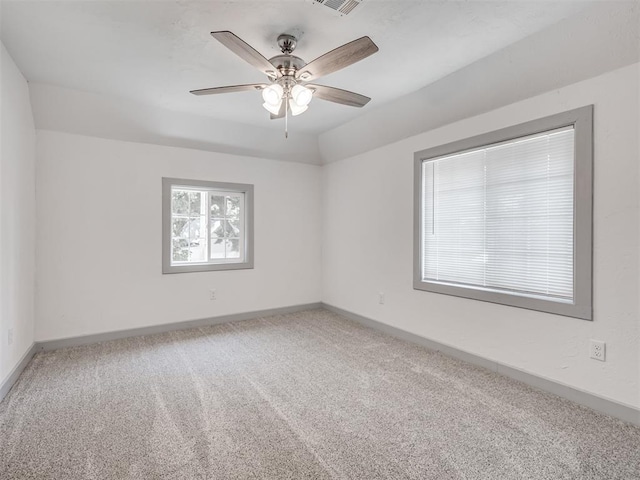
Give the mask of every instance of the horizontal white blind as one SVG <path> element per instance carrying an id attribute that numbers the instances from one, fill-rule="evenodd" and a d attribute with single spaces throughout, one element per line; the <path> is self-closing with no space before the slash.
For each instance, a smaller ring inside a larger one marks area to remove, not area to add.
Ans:
<path id="1" fill-rule="evenodd" d="M 574 128 L 565 128 L 422 162 L 422 281 L 433 281 L 573 302 L 574 232 Z"/>

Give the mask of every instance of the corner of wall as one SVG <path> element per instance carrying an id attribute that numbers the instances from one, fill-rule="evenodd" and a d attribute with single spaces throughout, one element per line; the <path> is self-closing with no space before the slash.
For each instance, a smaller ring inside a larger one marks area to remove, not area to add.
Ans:
<path id="1" fill-rule="evenodd" d="M 35 128 L 27 81 L 2 43 L 1 48 L 0 132 L 1 138 L 0 173 L 0 341 L 0 385 L 4 384 L 33 348 L 35 328 L 35 234 L 36 230 L 35 171 Z"/>

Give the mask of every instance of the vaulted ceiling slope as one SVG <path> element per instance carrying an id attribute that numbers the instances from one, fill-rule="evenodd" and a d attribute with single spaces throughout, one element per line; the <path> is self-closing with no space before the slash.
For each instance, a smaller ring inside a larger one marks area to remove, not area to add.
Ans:
<path id="1" fill-rule="evenodd" d="M 1 39 L 30 84 L 36 127 L 104 137 L 312 163 L 336 160 L 457 119 L 630 63 L 637 45 L 637 2 L 600 1 L 541 2 L 537 1 L 433 1 L 429 2 L 364 0 L 350 15 L 339 17 L 313 0 L 201 2 L 19 1 L 1 1 Z M 190 89 L 241 83 L 264 82 L 262 75 L 210 37 L 212 30 L 232 30 L 269 58 L 278 53 L 275 38 L 286 31 L 299 37 L 296 54 L 308 61 L 363 34 L 371 37 L 381 49 L 377 54 L 322 79 L 322 83 L 362 93 L 373 99 L 363 110 L 314 100 L 306 113 L 290 120 L 290 136 L 285 141 L 283 120 L 271 121 L 262 107 L 258 91 L 198 98 L 187 93 Z"/>
<path id="2" fill-rule="evenodd" d="M 467 118 L 486 112 L 629 65 L 640 62 L 640 2 L 614 2 L 597 5 L 557 24 L 524 39 L 453 73 L 415 92 L 368 111 L 347 123 L 323 133 L 319 137 L 320 153 L 324 163 L 345 158 Z"/>

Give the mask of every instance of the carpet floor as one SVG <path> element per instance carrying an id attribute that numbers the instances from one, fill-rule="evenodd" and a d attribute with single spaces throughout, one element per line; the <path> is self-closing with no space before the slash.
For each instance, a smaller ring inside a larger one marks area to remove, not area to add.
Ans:
<path id="1" fill-rule="evenodd" d="M 319 309 L 299 313 L 113 341 L 37 354 L 0 406 L 0 477 L 4 479 L 382 479 L 640 479 L 640 429 L 493 373 L 397 339 Z"/>

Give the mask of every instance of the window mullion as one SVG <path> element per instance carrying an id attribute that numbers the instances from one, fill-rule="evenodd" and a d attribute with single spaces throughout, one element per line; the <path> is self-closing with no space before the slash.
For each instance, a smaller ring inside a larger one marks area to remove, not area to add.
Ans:
<path id="1" fill-rule="evenodd" d="M 226 211 L 228 195 L 227 197 L 226 193 L 223 197 L 223 213 L 222 217 L 223 221 L 222 225 L 223 227 L 222 232 L 223 236 L 224 256 L 225 261 L 228 257 L 227 252 L 227 224 L 228 226 L 227 220 L 227 216 Z"/>
<path id="2" fill-rule="evenodd" d="M 207 263 L 211 263 L 212 259 L 211 258 L 211 247 L 210 243 L 211 235 L 211 220 L 210 216 L 211 206 L 210 207 L 211 201 L 212 191 L 208 190 L 206 193 L 206 206 L 205 210 L 206 220 L 206 237 L 205 241 L 206 245 L 206 259 Z"/>

